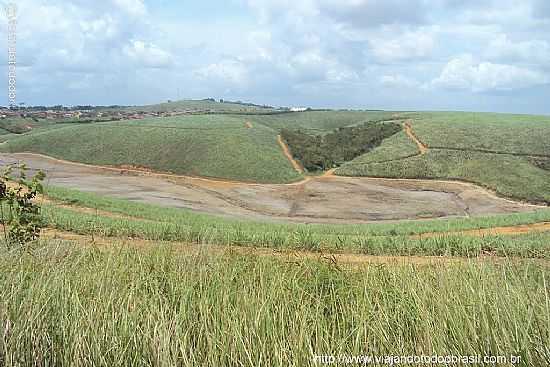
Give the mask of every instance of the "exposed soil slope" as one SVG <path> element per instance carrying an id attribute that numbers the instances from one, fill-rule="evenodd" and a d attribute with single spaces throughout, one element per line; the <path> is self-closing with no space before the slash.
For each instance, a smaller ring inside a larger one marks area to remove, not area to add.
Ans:
<path id="1" fill-rule="evenodd" d="M 401 180 L 345 177 L 333 176 L 331 170 L 322 176 L 308 177 L 304 180 L 293 184 L 253 184 L 146 172 L 135 169 L 119 169 L 112 167 L 99 167 L 62 161 L 32 154 L 2 154 L 0 158 L 0 164 L 24 160 L 30 168 L 47 171 L 47 184 L 81 190 L 138 202 L 174 207 L 187 208 L 206 213 L 251 219 L 313 223 L 361 223 L 379 221 L 395 221 L 405 219 L 426 219 L 430 218 L 475 216 L 502 213 L 536 211 L 539 207 L 499 198 L 486 190 L 470 184 L 441 181 L 419 180 Z"/>

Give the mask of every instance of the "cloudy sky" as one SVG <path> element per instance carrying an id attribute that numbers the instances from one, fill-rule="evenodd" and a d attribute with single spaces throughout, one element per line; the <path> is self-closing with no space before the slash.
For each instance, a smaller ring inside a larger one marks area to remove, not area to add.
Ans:
<path id="1" fill-rule="evenodd" d="M 431 110 L 475 110 L 550 114 L 550 0 L 154 0 L 20 0 L 18 26 L 18 101 L 31 104 L 144 104 L 173 99 L 214 97 L 288 106 L 337 107 Z M 5 20 L 1 30 L 4 50 L 7 27 Z M 6 51 L 1 60 L 5 70 L 8 56 Z"/>

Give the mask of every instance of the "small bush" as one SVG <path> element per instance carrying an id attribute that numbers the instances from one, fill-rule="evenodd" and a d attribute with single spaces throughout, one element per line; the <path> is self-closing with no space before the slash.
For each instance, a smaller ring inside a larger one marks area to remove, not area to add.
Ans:
<path id="1" fill-rule="evenodd" d="M 26 175 L 27 169 L 25 165 L 18 166 L 10 165 L 5 169 L 0 178 L 0 212 L 5 241 L 8 247 L 11 245 L 18 245 L 22 246 L 38 239 L 40 235 L 40 231 L 43 226 L 43 222 L 40 215 L 40 206 L 33 201 L 37 195 L 43 192 L 42 182 L 45 176 L 41 171 L 34 175 L 31 180 L 27 180 Z M 12 176 L 13 171 L 18 171 L 18 179 Z"/>

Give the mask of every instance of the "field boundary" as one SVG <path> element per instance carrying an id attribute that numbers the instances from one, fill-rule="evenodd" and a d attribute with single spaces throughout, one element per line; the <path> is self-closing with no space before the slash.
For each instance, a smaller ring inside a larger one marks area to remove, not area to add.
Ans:
<path id="1" fill-rule="evenodd" d="M 115 245 L 130 246 L 137 248 L 143 248 L 154 247 L 160 244 L 170 244 L 175 251 L 204 251 L 204 249 L 213 250 L 221 254 L 229 252 L 235 254 L 250 256 L 273 257 L 284 261 L 291 262 L 302 260 L 315 260 L 325 262 L 331 265 L 366 266 L 373 264 L 400 265 L 423 265 L 427 266 L 440 265 L 446 265 L 455 263 L 486 262 L 496 263 L 504 261 L 534 261 L 544 264 L 549 264 L 550 260 L 512 256 L 500 256 L 492 254 L 482 254 L 474 257 L 454 256 L 443 256 L 415 255 L 411 256 L 389 255 L 369 255 L 350 252 L 312 251 L 293 249 L 277 249 L 266 247 L 261 247 L 226 245 L 210 245 L 199 246 L 192 243 L 177 241 L 165 241 L 98 236 L 93 236 L 55 229 L 47 229 L 43 234 L 42 239 L 75 242 L 81 245 L 92 246 L 98 248 Z"/>
<path id="2" fill-rule="evenodd" d="M 497 151 L 488 150 L 473 148 L 465 148 L 449 147 L 431 146 L 430 149 L 437 150 L 459 151 L 462 152 L 470 152 L 490 154 L 499 155 L 507 155 L 519 157 L 545 158 L 550 158 L 550 155 L 546 155 L 527 153 L 516 153 Z"/>

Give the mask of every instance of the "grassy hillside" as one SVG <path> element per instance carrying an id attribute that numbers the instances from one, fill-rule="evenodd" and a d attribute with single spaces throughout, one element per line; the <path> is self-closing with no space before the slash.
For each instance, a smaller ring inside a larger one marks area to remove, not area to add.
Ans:
<path id="1" fill-rule="evenodd" d="M 423 178 L 456 179 L 477 183 L 492 189 L 504 196 L 525 200 L 550 203 L 550 171 L 544 170 L 535 166 L 525 157 L 521 157 L 474 152 L 459 152 L 440 150 L 433 150 L 424 155 L 382 163 L 351 164 L 343 167 L 336 172 L 341 175 L 404 178 Z"/>
<path id="2" fill-rule="evenodd" d="M 37 128 L 21 136 L 6 134 L 0 141 L 10 140 L 1 150 L 13 152 L 30 151 L 70 160 L 96 164 L 119 165 L 131 165 L 177 173 L 262 182 L 289 182 L 300 178 L 285 158 L 276 142 L 276 135 L 282 130 L 302 130 L 310 134 L 328 134 L 338 128 L 360 125 L 367 121 L 391 119 L 396 113 L 380 111 L 309 111 L 301 113 L 289 113 L 270 115 L 205 115 L 174 118 L 75 125 L 70 127 L 55 125 L 55 131 L 49 127 Z M 403 131 L 383 141 L 379 147 L 343 165 L 336 173 L 340 175 L 455 179 L 466 180 L 486 186 L 505 196 L 536 202 L 550 202 L 549 168 L 550 146 L 550 117 L 540 116 L 451 112 L 414 112 L 398 114 L 400 119 L 410 119 L 413 132 L 428 148 L 428 154 L 420 156 L 415 142 Z M 232 105 L 211 101 L 182 101 L 179 106 Z M 253 129 L 246 128 L 246 123 L 252 123 Z"/>
<path id="3" fill-rule="evenodd" d="M 408 115 L 413 119 L 412 126 L 419 139 L 429 147 L 436 148 L 447 148 L 473 150 L 484 150 L 516 154 L 525 154 L 550 155 L 550 116 L 519 115 L 488 113 L 437 112 L 435 113 L 418 113 Z"/>
<path id="4" fill-rule="evenodd" d="M 535 202 L 550 203 L 550 171 L 547 156 L 550 157 L 550 117 L 540 116 L 452 112 L 441 113 L 411 113 L 402 115 L 410 119 L 414 135 L 429 148 L 427 154 L 421 156 L 414 141 L 404 133 L 384 141 L 380 147 L 346 164 L 335 172 L 340 175 L 403 178 L 431 178 L 464 180 L 485 186 L 504 196 Z"/>
<path id="5" fill-rule="evenodd" d="M 42 119 L 38 120 L 16 117 L 11 117 L 0 120 L 0 143 L 30 134 L 32 134 L 49 130 L 56 129 L 68 126 L 74 126 L 78 123 Z"/>
<path id="6" fill-rule="evenodd" d="M 386 139 L 382 144 L 371 151 L 358 157 L 349 163 L 351 165 L 367 163 L 380 162 L 400 159 L 412 156 L 418 154 L 418 146 L 409 138 L 404 130 Z"/>
<path id="7" fill-rule="evenodd" d="M 326 133 L 340 127 L 361 124 L 365 122 L 390 118 L 393 113 L 386 112 L 340 111 L 310 111 L 301 113 L 287 113 L 271 115 L 199 115 L 168 118 L 71 125 L 71 126 L 56 124 L 31 131 L 21 136 L 8 135 L 5 140 L 10 142 L 0 149 L 7 152 L 35 152 L 66 160 L 103 165 L 130 165 L 175 173 L 260 182 L 281 183 L 294 181 L 300 178 L 282 153 L 275 139 L 282 128 L 303 129 L 311 133 Z M 258 107 L 202 100 L 198 101 L 183 101 L 146 107 L 142 110 L 214 109 L 227 108 L 227 112 L 241 112 L 241 108 L 268 110 Z M 252 128 L 247 128 L 246 124 L 252 124 Z M 54 126 L 56 131 L 49 131 Z"/>
<path id="8" fill-rule="evenodd" d="M 360 124 L 369 121 L 388 119 L 395 114 L 393 112 L 379 111 L 308 111 L 306 112 L 287 113 L 271 115 L 261 115 L 247 116 L 248 120 L 263 124 L 272 128 L 279 130 L 284 129 L 299 130 L 310 130 L 311 133 L 325 133 L 341 127 L 343 127 Z"/>
<path id="9" fill-rule="evenodd" d="M 12 152 L 35 152 L 66 160 L 103 165 L 129 165 L 180 174 L 196 175 L 248 181 L 267 182 L 288 182 L 301 178 L 283 154 L 277 142 L 277 132 L 262 125 L 256 125 L 251 128 L 247 128 L 243 119 L 238 117 L 204 115 L 173 118 L 86 124 L 27 135 L 8 142 L 1 150 Z"/>

